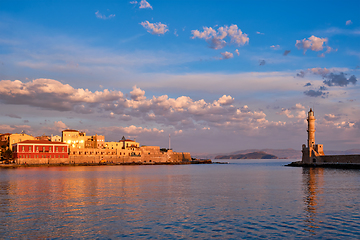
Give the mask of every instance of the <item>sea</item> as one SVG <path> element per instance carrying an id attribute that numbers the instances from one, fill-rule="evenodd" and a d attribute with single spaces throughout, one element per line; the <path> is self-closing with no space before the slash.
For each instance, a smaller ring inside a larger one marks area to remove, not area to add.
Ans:
<path id="1" fill-rule="evenodd" d="M 0 239 L 7 239 L 211 239 L 360 239 L 360 170 L 289 167 L 283 166 L 295 160 L 273 160 L 220 160 L 229 164 L 157 165 L 53 167 L 34 167 L 10 169 L 0 169 Z"/>

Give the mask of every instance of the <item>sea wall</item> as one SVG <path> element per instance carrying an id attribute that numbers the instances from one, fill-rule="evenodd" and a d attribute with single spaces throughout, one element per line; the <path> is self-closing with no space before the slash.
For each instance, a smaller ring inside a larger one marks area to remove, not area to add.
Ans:
<path id="1" fill-rule="evenodd" d="M 15 163 L 18 164 L 65 164 L 69 163 L 69 159 L 67 158 L 17 158 L 16 160 L 15 158 Z"/>
<path id="2" fill-rule="evenodd" d="M 325 155 L 323 156 L 317 156 L 316 159 L 317 160 L 316 163 L 360 163 L 360 155 Z"/>
<path id="3" fill-rule="evenodd" d="M 187 152 L 181 153 L 169 151 L 168 153 L 150 153 L 136 156 L 104 155 L 71 155 L 67 158 L 20 158 L 16 159 L 16 164 L 70 164 L 93 163 L 109 162 L 114 163 L 174 163 L 191 162 L 191 155 Z"/>

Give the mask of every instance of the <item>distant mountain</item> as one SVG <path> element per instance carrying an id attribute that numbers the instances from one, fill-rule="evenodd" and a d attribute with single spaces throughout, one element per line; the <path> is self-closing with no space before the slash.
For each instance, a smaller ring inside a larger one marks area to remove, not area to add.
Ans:
<path id="1" fill-rule="evenodd" d="M 277 159 L 278 157 L 274 155 L 269 154 L 265 152 L 259 151 L 261 152 L 255 152 L 244 154 L 225 155 L 220 155 L 215 157 L 215 159 Z"/>
<path id="2" fill-rule="evenodd" d="M 230 155 L 245 154 L 256 152 L 264 152 L 268 154 L 273 155 L 279 158 L 283 159 L 287 158 L 288 159 L 301 159 L 302 155 L 301 150 L 295 150 L 290 148 L 288 149 L 249 149 L 237 151 L 229 153 L 222 153 L 208 154 L 204 153 L 200 154 L 191 154 L 194 156 L 198 158 L 202 158 L 215 159 L 216 156 L 226 155 Z"/>
<path id="3" fill-rule="evenodd" d="M 300 148 L 300 150 L 296 150 L 291 148 L 287 149 L 251 149 L 241 150 L 229 153 L 222 153 L 208 154 L 204 153 L 198 154 L 192 154 L 193 156 L 198 158 L 215 159 L 215 157 L 219 156 L 223 156 L 228 155 L 226 156 L 241 154 L 245 154 L 257 152 L 264 152 L 268 154 L 276 156 L 279 158 L 284 159 L 284 158 L 289 159 L 301 159 L 302 157 L 302 153 Z M 328 150 L 324 150 L 325 155 L 349 155 L 360 154 L 360 149 L 353 149 L 342 151 L 336 151 Z"/>

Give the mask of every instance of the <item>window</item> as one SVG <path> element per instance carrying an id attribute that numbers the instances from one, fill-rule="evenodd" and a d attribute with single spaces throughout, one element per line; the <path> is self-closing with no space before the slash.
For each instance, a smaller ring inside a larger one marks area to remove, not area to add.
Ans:
<path id="1" fill-rule="evenodd" d="M 36 149 L 37 153 L 39 150 L 37 145 Z"/>
<path id="2" fill-rule="evenodd" d="M 51 152 L 51 147 L 49 147 L 49 152 Z"/>
<path id="3" fill-rule="evenodd" d="M 22 151 L 24 152 L 25 151 L 25 147 L 23 145 L 22 147 Z"/>
<path id="4" fill-rule="evenodd" d="M 64 152 L 64 147 L 62 147 L 62 152 Z"/>
<path id="5" fill-rule="evenodd" d="M 31 146 L 29 146 L 29 152 L 31 152 Z"/>
<path id="6" fill-rule="evenodd" d="M 56 147 L 56 152 L 58 152 L 58 147 Z"/>
<path id="7" fill-rule="evenodd" d="M 45 152 L 45 147 L 43 147 L 43 152 Z"/>

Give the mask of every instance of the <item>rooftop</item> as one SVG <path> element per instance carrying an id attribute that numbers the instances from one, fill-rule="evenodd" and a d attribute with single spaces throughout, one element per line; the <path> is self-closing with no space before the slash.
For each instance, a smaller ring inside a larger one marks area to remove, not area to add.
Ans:
<path id="1" fill-rule="evenodd" d="M 18 143 L 29 144 L 58 144 L 67 145 L 66 143 L 60 142 L 49 141 L 43 140 L 26 140 Z"/>

